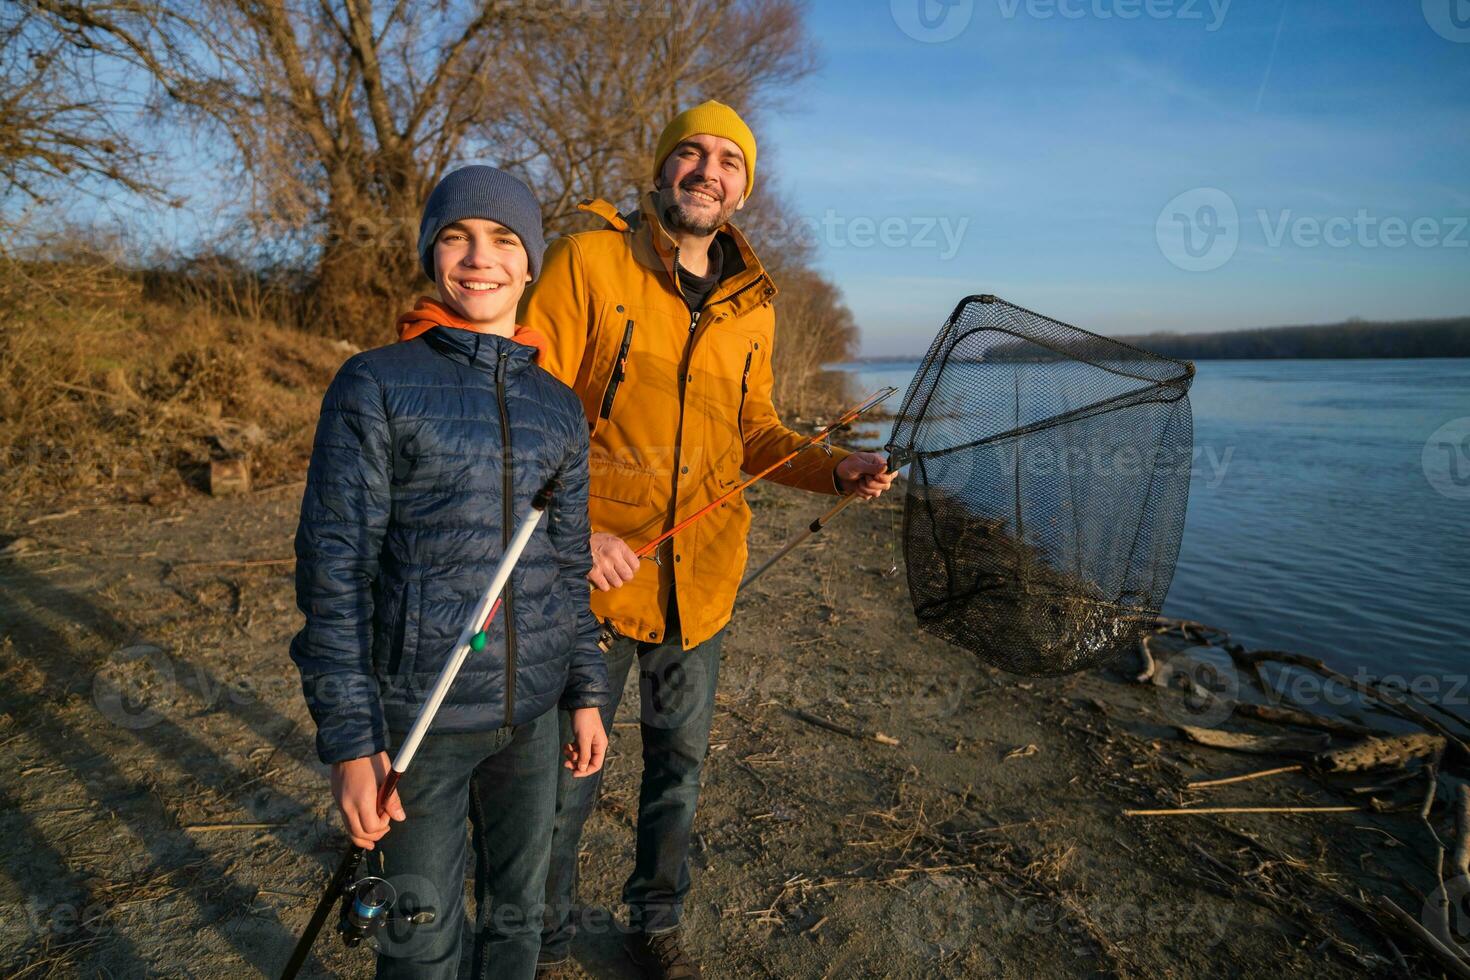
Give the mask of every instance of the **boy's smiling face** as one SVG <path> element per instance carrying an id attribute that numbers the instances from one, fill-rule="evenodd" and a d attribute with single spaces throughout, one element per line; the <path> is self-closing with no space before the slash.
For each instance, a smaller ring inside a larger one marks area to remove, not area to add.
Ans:
<path id="1" fill-rule="evenodd" d="M 509 335 L 514 328 L 517 305 L 530 278 L 528 256 L 519 236 L 498 222 L 476 218 L 465 218 L 445 226 L 435 239 L 433 254 L 436 286 L 440 300 L 473 325 Z"/>

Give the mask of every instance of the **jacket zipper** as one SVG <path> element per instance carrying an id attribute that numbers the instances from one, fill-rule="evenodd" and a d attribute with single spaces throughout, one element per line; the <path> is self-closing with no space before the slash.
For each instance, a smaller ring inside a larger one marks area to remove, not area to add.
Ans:
<path id="1" fill-rule="evenodd" d="M 626 374 L 626 364 L 634 328 L 634 321 L 630 318 L 627 322 L 617 357 L 615 361 L 608 388 L 604 396 L 599 414 L 602 419 L 609 419 L 617 391 Z"/>
<path id="2" fill-rule="evenodd" d="M 743 409 L 748 391 L 748 380 L 752 364 L 753 350 L 747 352 L 741 379 L 741 392 L 739 404 L 737 411 L 737 427 L 743 444 Z"/>
<path id="3" fill-rule="evenodd" d="M 511 529 L 514 518 L 514 495 L 511 435 L 505 392 L 507 352 L 501 351 L 496 371 L 497 393 L 502 441 L 503 481 L 503 507 L 502 530 L 503 548 L 509 550 L 512 534 Z M 503 593 L 503 600 L 506 643 L 506 700 L 505 727 L 511 727 L 513 722 L 516 658 L 513 601 L 513 577 L 506 581 Z"/>

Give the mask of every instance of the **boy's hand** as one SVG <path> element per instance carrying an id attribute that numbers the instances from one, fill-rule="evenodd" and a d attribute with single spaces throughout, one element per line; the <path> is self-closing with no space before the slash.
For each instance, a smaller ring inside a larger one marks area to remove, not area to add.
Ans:
<path id="1" fill-rule="evenodd" d="M 601 532 L 593 532 L 590 537 L 593 567 L 588 576 L 589 581 L 598 589 L 605 592 L 632 581 L 639 568 L 640 562 L 633 550 L 620 538 L 612 534 Z"/>
<path id="2" fill-rule="evenodd" d="M 566 760 L 563 765 L 577 778 L 589 776 L 599 771 L 603 763 L 608 743 L 599 708 L 580 708 L 572 711 L 572 741 L 566 744 L 563 749 Z"/>
<path id="3" fill-rule="evenodd" d="M 354 845 L 369 850 L 374 849 L 374 842 L 382 838 L 389 831 L 389 818 L 403 822 L 406 818 L 396 790 L 387 801 L 386 814 L 380 816 L 377 811 L 377 800 L 380 787 L 390 768 L 390 761 L 386 752 L 380 752 L 375 755 L 333 764 L 331 779 L 332 791 L 347 830 Z"/>

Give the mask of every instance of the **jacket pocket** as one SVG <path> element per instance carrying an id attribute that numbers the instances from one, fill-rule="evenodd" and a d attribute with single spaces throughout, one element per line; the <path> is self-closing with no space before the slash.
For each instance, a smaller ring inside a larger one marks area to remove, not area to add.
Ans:
<path id="1" fill-rule="evenodd" d="M 416 658 L 421 600 L 420 582 L 416 576 L 410 575 L 405 582 L 400 596 L 389 647 L 385 675 L 390 678 L 405 677 L 412 671 Z"/>
<path id="2" fill-rule="evenodd" d="M 611 500 L 630 505 L 647 506 L 651 498 L 655 476 L 654 471 L 626 463 L 594 450 L 589 459 L 589 496 Z"/>

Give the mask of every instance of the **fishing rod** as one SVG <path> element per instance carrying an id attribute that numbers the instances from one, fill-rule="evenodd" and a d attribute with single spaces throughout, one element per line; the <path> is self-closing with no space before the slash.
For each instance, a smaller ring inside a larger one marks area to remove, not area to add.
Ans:
<path id="1" fill-rule="evenodd" d="M 856 494 L 847 494 L 836 504 L 827 511 L 815 519 L 799 534 L 789 540 L 760 566 L 746 575 L 737 588 L 737 592 L 742 591 L 771 567 L 808 539 L 822 530 L 834 518 L 850 505 L 860 499 Z"/>
<path id="2" fill-rule="evenodd" d="M 555 483 L 554 479 L 537 492 L 525 510 L 483 596 L 398 751 L 378 792 L 377 811 L 380 816 L 413 758 L 469 653 L 485 649 L 489 627 L 502 606 L 502 592 L 549 503 Z M 379 930 L 391 916 L 396 895 L 391 884 L 379 876 L 356 877 L 366 849 L 350 843 L 317 905 L 282 974 L 282 980 L 292 980 L 303 965 L 337 898 L 342 900 L 338 929 L 348 947 L 354 947 Z M 431 909 L 401 917 L 412 926 L 433 921 L 435 914 Z"/>
<path id="3" fill-rule="evenodd" d="M 816 518 L 801 532 L 789 540 L 775 553 L 757 568 L 746 575 L 737 588 L 737 594 L 744 589 L 792 551 L 811 537 L 820 532 L 836 517 L 851 504 L 863 498 L 854 493 L 847 493 L 828 510 Z M 894 468 L 891 458 L 886 471 L 892 472 Z"/>
<path id="4" fill-rule="evenodd" d="M 823 450 L 830 455 L 831 449 L 829 438 L 834 432 L 850 423 L 896 393 L 897 388 L 890 386 L 882 389 L 866 400 L 846 410 L 835 420 L 810 437 L 790 453 L 726 492 L 674 526 L 651 540 L 635 551 L 635 556 L 640 559 L 651 557 L 654 562 L 659 563 L 655 552 L 662 544 L 731 498 L 784 465 L 789 466 L 796 457 L 811 447 L 820 445 Z"/>

